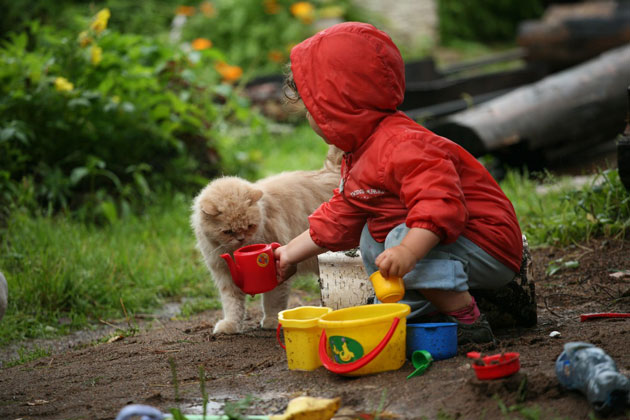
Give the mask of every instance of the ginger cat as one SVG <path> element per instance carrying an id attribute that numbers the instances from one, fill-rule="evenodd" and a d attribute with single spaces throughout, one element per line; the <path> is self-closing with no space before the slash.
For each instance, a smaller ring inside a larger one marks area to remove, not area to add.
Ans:
<path id="1" fill-rule="evenodd" d="M 228 266 L 219 256 L 224 253 L 232 254 L 237 249 L 250 244 L 278 242 L 285 244 L 308 228 L 308 217 L 319 205 L 332 197 L 333 190 L 338 187 L 340 179 L 340 168 L 343 152 L 331 145 L 323 168 L 315 171 L 297 171 L 285 172 L 265 178 L 253 183 L 237 177 L 229 176 L 213 180 L 195 198 L 192 207 L 191 224 L 197 240 L 197 245 L 219 291 L 223 310 L 223 318 L 214 326 L 214 333 L 234 334 L 241 331 L 245 313 L 245 294 L 233 283 Z M 261 328 L 274 329 L 277 325 L 277 313 L 286 309 L 290 290 L 290 280 L 262 295 L 263 317 L 261 321 Z M 316 257 L 301 263 L 298 267 L 298 273 L 318 273 L 318 263 Z"/>

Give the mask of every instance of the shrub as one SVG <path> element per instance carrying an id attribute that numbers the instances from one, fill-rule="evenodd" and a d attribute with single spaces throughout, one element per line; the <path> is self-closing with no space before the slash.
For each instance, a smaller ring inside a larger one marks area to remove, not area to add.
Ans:
<path id="1" fill-rule="evenodd" d="M 251 175 L 253 171 L 249 156 L 227 157 L 228 165 L 219 169 L 219 153 L 236 154 L 228 144 L 239 138 L 233 133 L 240 127 L 247 128 L 244 137 L 260 135 L 266 131 L 265 121 L 250 110 L 246 101 L 238 96 L 231 85 L 220 81 L 226 78 L 215 68 L 215 64 L 224 62 L 224 55 L 217 49 L 187 52 L 165 42 L 106 29 L 109 13 L 106 9 L 95 16 L 89 28 L 78 35 L 63 33 L 31 23 L 28 33 L 12 34 L 0 49 L 0 203 L 4 209 L 8 202 L 30 198 L 50 211 L 81 209 L 77 214 L 93 220 L 116 220 L 120 212 L 150 201 L 152 192 L 157 189 L 194 190 L 220 171 Z"/>
<path id="2" fill-rule="evenodd" d="M 237 8 L 232 0 L 216 0 L 212 2 L 206 1 L 201 2 L 195 7 L 181 10 L 181 13 L 189 15 L 184 18 L 187 22 L 183 25 L 182 40 L 191 41 L 200 37 L 210 39 L 214 45 L 224 51 L 229 60 L 253 74 L 277 73 L 288 60 L 290 49 L 296 44 L 315 33 L 317 20 L 361 20 L 365 18 L 350 0 L 343 0 L 332 3 L 325 0 L 316 0 L 311 2 L 288 0 L 240 0 Z"/>
<path id="3" fill-rule="evenodd" d="M 111 10 L 112 16 L 109 26 L 118 32 L 151 35 L 164 31 L 170 24 L 173 12 L 182 0 L 147 0 L 139 1 L 117 0 L 37 0 L 35 1 L 15 1 L 3 2 L 2 14 L 0 14 L 0 38 L 11 32 L 21 32 L 28 29 L 29 22 L 35 20 L 42 24 L 61 29 L 76 31 L 80 30 L 91 15 L 104 8 Z"/>
<path id="4" fill-rule="evenodd" d="M 521 20 L 539 17 L 543 10 L 543 0 L 525 0 L 516 2 L 509 0 L 477 0 L 473 1 L 441 0 L 438 4 L 439 28 L 441 41 L 447 44 L 455 40 L 464 40 L 486 42 L 512 42 L 515 37 L 518 24 Z"/>

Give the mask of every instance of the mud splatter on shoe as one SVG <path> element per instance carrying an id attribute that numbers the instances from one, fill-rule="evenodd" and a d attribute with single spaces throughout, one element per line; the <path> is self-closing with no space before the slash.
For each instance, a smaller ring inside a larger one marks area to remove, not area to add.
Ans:
<path id="1" fill-rule="evenodd" d="M 490 343 L 497 343 L 492 331 L 491 327 L 484 314 L 482 314 L 473 324 L 466 324 L 459 322 L 456 318 L 446 315 L 447 322 L 453 322 L 457 323 L 457 331 L 458 345 L 473 343 L 479 344 Z"/>
<path id="2" fill-rule="evenodd" d="M 470 290 L 470 293 L 474 296 L 481 311 L 485 314 L 490 325 L 495 329 L 517 327 L 531 327 L 537 324 L 537 311 L 535 289 L 535 284 L 532 274 L 532 258 L 526 236 L 522 235 L 523 249 L 520 271 L 511 282 L 497 290 Z"/>

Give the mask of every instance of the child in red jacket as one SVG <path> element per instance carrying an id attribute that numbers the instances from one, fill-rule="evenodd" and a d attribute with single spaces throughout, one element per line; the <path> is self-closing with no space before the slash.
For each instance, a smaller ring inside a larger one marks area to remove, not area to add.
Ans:
<path id="1" fill-rule="evenodd" d="M 291 52 L 291 74 L 286 83 L 305 104 L 310 125 L 327 143 L 336 145 L 345 152 L 342 168 L 342 180 L 332 199 L 324 204 L 309 217 L 310 229 L 275 251 L 280 282 L 294 274 L 298 262 L 326 251 L 346 250 L 359 246 L 368 275 L 378 270 L 385 276 L 400 276 L 404 278 L 406 293 L 402 302 L 411 305 L 410 321 L 428 314 L 439 314 L 442 320 L 458 322 L 458 342 L 489 342 L 495 340 L 489 325 L 468 289 L 497 289 L 509 283 L 519 271 L 522 253 L 522 236 L 512 205 L 488 171 L 471 155 L 456 143 L 432 133 L 396 109 L 403 101 L 405 87 L 404 64 L 399 51 L 387 34 L 368 24 L 348 22 L 324 30 L 294 47 Z"/>

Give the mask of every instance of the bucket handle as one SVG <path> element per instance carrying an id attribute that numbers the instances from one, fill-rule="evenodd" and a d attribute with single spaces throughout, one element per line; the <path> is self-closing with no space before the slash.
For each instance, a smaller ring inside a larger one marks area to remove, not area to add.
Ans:
<path id="1" fill-rule="evenodd" d="M 286 350 L 286 347 L 282 342 L 280 338 L 280 334 L 281 328 L 282 327 L 281 323 L 278 323 L 277 329 L 276 332 L 276 338 L 278 343 L 282 348 Z"/>
<path id="2" fill-rule="evenodd" d="M 387 345 L 396 329 L 400 321 L 399 317 L 395 317 L 389 330 L 379 344 L 370 352 L 359 359 L 347 364 L 337 364 L 327 353 L 326 348 L 327 338 L 325 330 L 322 330 L 319 346 L 319 356 L 322 363 L 327 369 L 335 373 L 342 374 L 349 373 L 362 367 L 373 360 L 382 350 Z"/>

